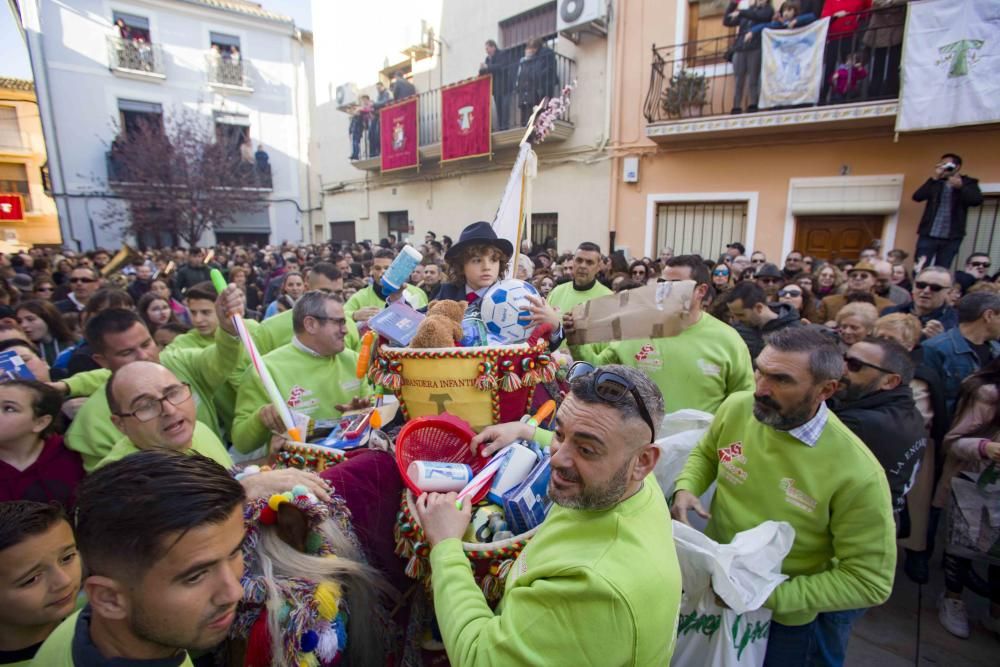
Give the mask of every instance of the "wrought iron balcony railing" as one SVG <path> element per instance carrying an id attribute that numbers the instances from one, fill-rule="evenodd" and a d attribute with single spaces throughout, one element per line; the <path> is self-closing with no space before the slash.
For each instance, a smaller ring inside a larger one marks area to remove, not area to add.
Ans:
<path id="1" fill-rule="evenodd" d="M 110 67 L 114 71 L 143 74 L 163 78 L 165 74 L 161 45 L 151 43 L 140 39 L 128 39 L 117 36 L 108 36 L 108 46 Z"/>

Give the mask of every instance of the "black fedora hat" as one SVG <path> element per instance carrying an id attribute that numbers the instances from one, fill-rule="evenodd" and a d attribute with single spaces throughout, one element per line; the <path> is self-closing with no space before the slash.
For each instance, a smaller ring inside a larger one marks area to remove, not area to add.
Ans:
<path id="1" fill-rule="evenodd" d="M 446 252 L 445 259 L 450 260 L 457 256 L 466 248 L 472 245 L 490 245 L 504 253 L 508 259 L 513 255 L 513 245 L 506 239 L 498 238 L 489 222 L 480 221 L 471 224 L 462 230 L 458 241 Z"/>

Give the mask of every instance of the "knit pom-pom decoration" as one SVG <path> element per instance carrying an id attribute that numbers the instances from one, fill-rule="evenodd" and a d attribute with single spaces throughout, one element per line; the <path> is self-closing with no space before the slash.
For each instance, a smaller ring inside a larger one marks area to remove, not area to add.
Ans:
<path id="1" fill-rule="evenodd" d="M 541 381 L 546 383 L 553 382 L 557 376 L 558 367 L 550 355 L 543 353 L 538 355 L 536 359 Z"/>
<path id="2" fill-rule="evenodd" d="M 540 383 L 541 379 L 541 375 L 534 358 L 527 356 L 521 360 L 522 378 L 522 385 L 525 387 L 533 387 Z"/>
<path id="3" fill-rule="evenodd" d="M 516 374 L 513 360 L 509 359 L 505 359 L 499 363 L 502 375 L 500 382 L 500 389 L 505 392 L 513 392 L 519 390 L 522 386 L 521 378 Z"/>
<path id="4" fill-rule="evenodd" d="M 486 392 L 495 392 L 498 386 L 498 381 L 494 373 L 494 364 L 490 361 L 485 361 L 479 364 L 479 374 L 476 380 L 475 385 L 478 390 Z"/>

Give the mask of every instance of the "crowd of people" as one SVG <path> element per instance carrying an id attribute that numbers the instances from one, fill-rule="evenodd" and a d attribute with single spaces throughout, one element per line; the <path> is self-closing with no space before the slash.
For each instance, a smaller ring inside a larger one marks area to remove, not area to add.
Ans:
<path id="1" fill-rule="evenodd" d="M 824 51 L 820 104 L 836 104 L 860 98 L 864 94 L 866 99 L 895 98 L 899 92 L 899 74 L 907 0 L 785 0 L 776 7 L 772 0 L 731 0 L 725 10 L 722 20 L 723 25 L 735 29 L 735 34 L 725 53 L 726 59 L 732 63 L 735 79 L 731 114 L 758 111 L 763 53 L 762 34 L 765 29 L 782 30 L 801 28 L 821 19 L 830 18 Z"/>
<path id="2" fill-rule="evenodd" d="M 782 569 L 789 578 L 764 603 L 773 613 L 764 665 L 843 664 L 851 624 L 868 608 L 885 602 L 893 588 L 897 546 L 905 551 L 905 575 L 922 584 L 939 575 L 930 567 L 956 481 L 994 476 L 1000 462 L 1000 284 L 987 253 L 971 253 L 958 272 L 938 263 L 949 247 L 921 242 L 912 266 L 906 251 L 865 248 L 858 257 L 831 262 L 792 251 L 779 266 L 734 240 L 714 260 L 665 248 L 657 258 L 634 259 L 586 241 L 569 254 L 524 242 L 513 273 L 538 287 L 531 318 L 552 326 L 551 345 L 574 357 L 551 434 L 521 422 L 489 426 L 472 443 L 492 451 L 520 437 L 551 440 L 553 511 L 512 570 L 502 608 L 492 611 L 472 579 L 459 540 L 470 519 L 452 495 L 422 495 L 416 508 L 427 538 L 439 634 L 454 663 L 554 664 L 567 656 L 602 664 L 666 664 L 672 649 L 681 582 L 667 516 L 687 523 L 689 511 L 708 519 L 707 534 L 722 543 L 770 518 L 792 524 L 796 538 Z M 252 636 L 246 598 L 275 604 L 271 656 L 282 650 L 274 581 L 296 581 L 305 571 L 345 594 L 354 618 L 374 618 L 376 589 L 402 594 L 390 538 L 401 486 L 390 456 L 372 451 L 317 474 L 296 469 L 262 470 L 253 464 L 277 450 L 286 427 L 250 365 L 230 314 L 242 314 L 279 391 L 295 409 L 319 421 L 368 405 L 374 389 L 355 373 L 367 320 L 398 298 L 418 309 L 439 298 L 475 303 L 504 274 L 514 249 L 484 222 L 469 225 L 456 241 L 429 231 L 418 245 L 423 257 L 402 289 L 388 294 L 380 279 L 405 244 L 395 237 L 363 243 L 163 249 L 124 253 L 39 250 L 0 256 L 0 352 L 14 351 L 35 379 L 16 377 L 0 384 L 0 664 L 102 664 L 102 659 L 173 659 L 210 664 L 224 638 Z M 675 336 L 569 345 L 574 307 L 592 299 L 663 282 L 694 283 L 686 327 Z M 952 549 L 952 530 L 944 546 L 941 624 L 958 638 L 971 634 L 963 589 L 990 597 L 986 627 L 1000 633 L 1000 567 L 991 564 L 984 579 L 966 553 Z M 291 527 L 284 546 L 256 534 L 266 506 L 332 500 L 328 481 L 353 513 L 322 530 L 339 565 L 313 557 Z M 664 414 L 694 408 L 717 416 L 666 498 L 646 479 L 661 455 L 656 443 Z M 373 664 L 377 632 L 343 612 L 340 636 L 357 664 Z M 958 222 L 932 212 L 926 216 L 936 231 Z M 966 185 L 940 170 L 935 179 L 957 192 Z M 229 282 L 220 295 L 210 280 L 214 268 Z M 709 508 L 698 500 L 713 482 L 716 492 Z M 81 589 L 87 604 L 74 613 Z"/>

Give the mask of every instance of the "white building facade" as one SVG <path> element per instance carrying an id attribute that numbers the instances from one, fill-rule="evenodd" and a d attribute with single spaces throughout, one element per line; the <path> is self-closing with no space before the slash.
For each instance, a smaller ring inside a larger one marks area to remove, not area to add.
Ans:
<path id="1" fill-rule="evenodd" d="M 378 240 L 390 234 L 422 240 L 427 230 L 456 239 L 462 228 L 473 221 L 493 219 L 524 132 L 517 108 L 507 108 L 507 126 L 500 126 L 495 102 L 493 114 L 492 155 L 440 164 L 440 88 L 478 75 L 486 40 L 493 39 L 513 57 L 508 85 L 513 84 L 520 55 L 529 39 L 538 38 L 556 53 L 557 87 L 576 82 L 569 113 L 545 142 L 536 147 L 540 166 L 533 187 L 532 241 L 567 252 L 583 241 L 593 241 L 608 249 L 610 98 L 607 78 L 610 44 L 600 28 L 563 33 L 557 29 L 558 2 L 535 0 L 506 0 L 492 3 L 440 0 L 432 15 L 396 17 L 413 23 L 410 40 L 387 49 L 383 69 L 349 73 L 335 45 L 354 44 L 360 52 L 357 35 L 377 35 L 388 19 L 375 0 L 345 22 L 337 3 L 313 2 L 313 24 L 316 38 L 316 101 L 314 137 L 319 147 L 314 167 L 321 182 L 325 228 L 317 223 L 312 230 L 317 241 Z M 420 169 L 381 174 L 378 157 L 351 160 L 350 115 L 338 108 L 337 92 L 358 83 L 359 92 L 373 94 L 376 81 L 389 82 L 387 75 L 396 68 L 406 70 L 419 95 Z"/>
<path id="2" fill-rule="evenodd" d="M 242 0 L 27 0 L 20 3 L 21 19 L 27 38 L 49 154 L 49 167 L 65 246 L 72 248 L 114 247 L 123 242 L 151 241 L 125 238 L 121 230 L 105 225 L 108 207 L 113 205 L 113 169 L 107 153 L 117 129 L 158 114 L 163 118 L 184 109 L 194 110 L 215 126 L 216 135 L 241 138 L 267 153 L 270 174 L 260 183 L 270 202 L 265 210 L 202 236 L 202 245 L 219 240 L 252 241 L 260 243 L 301 242 L 310 226 L 311 193 L 309 168 L 310 116 L 313 105 L 311 34 L 298 30 L 291 19 Z"/>

